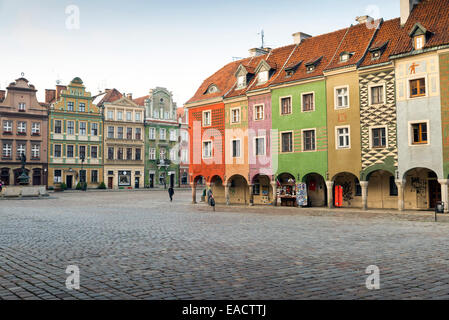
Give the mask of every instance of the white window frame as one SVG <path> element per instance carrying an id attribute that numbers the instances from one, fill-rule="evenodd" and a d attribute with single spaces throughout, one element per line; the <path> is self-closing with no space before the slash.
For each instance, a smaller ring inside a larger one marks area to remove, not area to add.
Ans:
<path id="1" fill-rule="evenodd" d="M 40 134 L 40 123 L 38 122 L 33 122 L 32 125 L 32 134 Z"/>
<path id="2" fill-rule="evenodd" d="M 150 127 L 149 130 L 149 140 L 156 140 L 156 128 L 154 127 Z"/>
<path id="3" fill-rule="evenodd" d="M 12 132 L 13 130 L 13 121 L 11 120 L 4 120 L 3 123 L 3 131 L 6 132 Z"/>
<path id="4" fill-rule="evenodd" d="M 317 132 L 316 128 L 304 128 L 306 129 L 301 129 L 301 151 L 304 152 L 317 152 Z M 304 131 L 314 131 L 314 147 L 316 147 L 312 150 L 305 150 L 304 147 Z"/>
<path id="5" fill-rule="evenodd" d="M 310 112 L 314 112 L 316 109 L 315 92 L 313 91 L 311 92 L 307 92 L 301 93 L 301 112 L 306 113 Z M 313 95 L 312 101 L 313 99 L 313 108 L 312 110 L 308 110 L 304 111 L 304 107 L 303 103 L 304 103 L 303 97 L 304 95 L 308 95 L 311 94 Z"/>
<path id="6" fill-rule="evenodd" d="M 107 120 L 114 120 L 114 110 L 107 110 Z"/>
<path id="7" fill-rule="evenodd" d="M 133 119 L 133 112 L 129 111 L 127 111 L 126 114 L 126 121 L 132 121 Z"/>
<path id="8" fill-rule="evenodd" d="M 117 120 L 119 121 L 123 121 L 123 111 L 119 110 L 118 112 L 117 110 Z"/>
<path id="9" fill-rule="evenodd" d="M 245 80 L 246 76 L 244 75 L 242 75 L 237 77 L 237 89 L 241 89 L 246 87 L 247 83 L 246 85 L 246 78 Z"/>
<path id="10" fill-rule="evenodd" d="M 20 112 L 21 111 L 26 111 L 26 103 L 22 102 L 20 102 L 18 106 Z"/>
<path id="11" fill-rule="evenodd" d="M 169 140 L 172 141 L 177 141 L 177 138 L 176 129 L 170 129 L 169 132 Z"/>
<path id="12" fill-rule="evenodd" d="M 290 96 L 283 96 L 279 97 L 279 112 L 281 116 L 285 116 L 292 115 L 293 113 L 293 100 L 292 95 L 288 95 Z M 290 113 L 287 113 L 283 114 L 282 111 L 282 100 L 286 98 L 290 98 Z"/>
<path id="13" fill-rule="evenodd" d="M 373 106 L 386 105 L 386 100 L 387 102 L 386 95 L 386 83 L 384 82 L 380 83 L 373 83 L 368 85 L 368 100 L 369 106 Z M 375 87 L 380 87 L 382 86 L 383 88 L 383 100 L 385 100 L 381 103 L 373 104 L 372 101 L 372 88 Z"/>
<path id="14" fill-rule="evenodd" d="M 256 157 L 262 156 L 266 156 L 267 150 L 266 136 L 256 136 L 258 137 L 254 137 L 253 142 L 253 151 L 254 149 L 253 155 Z M 257 151 L 257 141 L 258 139 L 262 139 L 264 140 L 263 145 L 264 147 L 263 154 L 259 154 L 259 156 L 256 151 Z"/>
<path id="15" fill-rule="evenodd" d="M 417 147 L 430 146 L 431 144 L 430 125 L 430 120 L 426 119 L 428 120 L 418 120 L 408 121 L 408 136 L 409 136 L 408 140 L 409 144 L 409 147 Z M 413 124 L 418 124 L 420 123 L 426 123 L 427 125 L 427 143 L 425 144 L 413 144 L 413 140 L 412 127 Z"/>
<path id="16" fill-rule="evenodd" d="M 336 109 L 337 110 L 350 108 L 350 89 L 349 85 L 343 85 L 345 86 L 340 86 L 334 87 L 334 109 Z M 347 89 L 347 95 L 348 105 L 346 106 L 338 106 L 338 97 L 337 90 L 339 90 L 340 89 Z"/>
<path id="17" fill-rule="evenodd" d="M 17 156 L 20 157 L 24 152 L 26 155 L 26 143 L 17 143 L 16 152 L 17 152 Z M 19 154 L 20 149 L 21 151 Z"/>
<path id="18" fill-rule="evenodd" d="M 230 123 L 233 124 L 237 124 L 241 123 L 241 108 L 239 107 L 235 107 L 230 109 Z M 233 116 L 234 111 L 238 111 L 238 117 L 237 121 L 234 121 L 234 114 Z"/>
<path id="19" fill-rule="evenodd" d="M 2 156 L 8 158 L 12 157 L 12 143 L 3 143 L 2 150 Z"/>
<path id="20" fill-rule="evenodd" d="M 231 140 L 231 157 L 234 159 L 240 159 L 242 156 L 242 146 L 241 139 L 239 138 L 234 138 L 232 139 Z M 238 156 L 234 156 L 233 151 L 233 145 L 234 141 L 239 141 Z"/>
<path id="21" fill-rule="evenodd" d="M 19 121 L 17 127 L 17 132 L 20 133 L 25 133 L 26 135 L 27 129 L 27 122 L 25 121 Z"/>
<path id="22" fill-rule="evenodd" d="M 335 146 L 337 150 L 347 150 L 351 149 L 351 132 L 350 125 L 346 125 L 344 126 L 336 126 L 335 129 Z M 348 129 L 348 138 L 349 136 L 348 142 L 348 146 L 339 146 L 339 138 L 338 129 L 343 129 L 346 128 Z"/>
<path id="23" fill-rule="evenodd" d="M 202 112 L 202 126 L 205 127 L 210 127 L 212 124 L 212 111 L 210 110 L 206 110 Z M 205 119 L 205 114 L 209 113 L 207 114 L 209 114 L 209 122 L 210 123 L 206 124 Z"/>
<path id="24" fill-rule="evenodd" d="M 140 112 L 135 112 L 135 120 L 136 122 L 140 122 L 142 118 L 142 113 Z"/>
<path id="25" fill-rule="evenodd" d="M 149 160 L 156 160 L 156 148 L 150 147 L 149 150 Z"/>
<path id="26" fill-rule="evenodd" d="M 31 155 L 33 159 L 39 159 L 40 157 L 40 145 L 36 144 L 33 144 L 31 150 Z"/>
<path id="27" fill-rule="evenodd" d="M 165 140 L 163 141 L 167 140 L 166 133 L 166 129 L 164 128 L 159 128 L 159 140 Z"/>
<path id="28" fill-rule="evenodd" d="M 377 149 L 384 149 L 389 147 L 388 138 L 388 126 L 386 125 L 379 125 L 377 126 L 371 126 L 367 129 L 369 129 L 369 148 L 372 149 L 376 150 Z M 374 147 L 373 144 L 373 137 L 372 130 L 375 129 L 380 129 L 384 128 L 385 130 L 386 147 Z"/>
<path id="29" fill-rule="evenodd" d="M 211 159 L 213 156 L 213 144 L 212 140 L 203 140 L 202 143 L 202 159 Z M 209 156 L 205 156 L 205 148 L 204 150 L 205 143 L 210 143 L 210 154 Z"/>
<path id="30" fill-rule="evenodd" d="M 261 121 L 265 120 L 265 106 L 262 102 L 262 104 L 255 104 L 253 107 L 253 117 L 254 121 Z M 262 107 L 262 117 L 261 119 L 257 119 L 257 107 Z"/>
<path id="31" fill-rule="evenodd" d="M 188 162 L 188 150 L 186 149 L 182 149 L 181 152 L 181 162 L 186 163 Z"/>
<path id="32" fill-rule="evenodd" d="M 283 154 L 287 154 L 294 153 L 295 149 L 294 144 L 295 143 L 294 132 L 293 130 L 288 130 L 290 131 L 282 131 L 278 134 L 280 134 L 280 153 Z M 284 152 L 283 149 L 283 142 L 282 135 L 285 133 L 291 133 L 292 135 L 292 149 L 293 150 Z"/>

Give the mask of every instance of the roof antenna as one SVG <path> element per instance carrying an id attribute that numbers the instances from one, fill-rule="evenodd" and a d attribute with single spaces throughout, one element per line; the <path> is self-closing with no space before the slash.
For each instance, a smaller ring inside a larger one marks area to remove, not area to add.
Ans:
<path id="1" fill-rule="evenodd" d="M 264 30 L 262 29 L 260 33 L 257 34 L 260 35 L 261 35 L 261 48 L 262 50 L 265 46 L 264 41 Z"/>

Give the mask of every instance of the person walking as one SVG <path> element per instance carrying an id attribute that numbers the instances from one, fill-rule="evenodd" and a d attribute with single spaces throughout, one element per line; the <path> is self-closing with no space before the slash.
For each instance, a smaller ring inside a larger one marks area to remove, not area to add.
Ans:
<path id="1" fill-rule="evenodd" d="M 3 181 L 0 180 L 0 194 L 2 191 L 3 185 Z"/>
<path id="2" fill-rule="evenodd" d="M 210 206 L 212 206 L 214 213 L 215 211 L 215 201 L 212 193 L 209 201 Z"/>
<path id="3" fill-rule="evenodd" d="M 210 187 L 207 191 L 207 202 L 210 206 L 211 197 L 213 197 L 212 189 Z"/>
<path id="4" fill-rule="evenodd" d="M 171 185 L 168 189 L 169 196 L 170 198 L 170 202 L 171 202 L 173 201 L 174 189 Z"/>

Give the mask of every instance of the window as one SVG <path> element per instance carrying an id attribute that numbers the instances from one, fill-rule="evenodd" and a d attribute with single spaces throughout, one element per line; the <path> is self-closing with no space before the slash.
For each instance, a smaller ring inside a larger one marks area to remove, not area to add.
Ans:
<path id="1" fill-rule="evenodd" d="M 108 147 L 108 160 L 113 160 L 114 158 L 114 147 Z"/>
<path id="2" fill-rule="evenodd" d="M 170 151 L 170 160 L 175 161 L 177 161 L 177 153 L 178 153 L 176 148 L 172 148 Z"/>
<path id="3" fill-rule="evenodd" d="M 232 157 L 235 158 L 239 158 L 240 156 L 240 140 L 233 140 L 232 143 Z"/>
<path id="4" fill-rule="evenodd" d="M 290 114 L 292 113 L 291 104 L 291 97 L 284 97 L 286 98 L 281 98 L 281 114 L 283 115 Z"/>
<path id="5" fill-rule="evenodd" d="M 371 58 L 372 60 L 376 60 L 380 58 L 381 54 L 381 51 L 379 50 L 375 50 L 377 51 L 373 51 L 372 54 Z"/>
<path id="6" fill-rule="evenodd" d="M 126 134 L 127 140 L 132 140 L 133 136 L 133 129 L 131 128 L 127 128 L 127 132 Z"/>
<path id="7" fill-rule="evenodd" d="M 60 120 L 55 120 L 54 125 L 55 125 L 54 132 L 56 134 L 61 134 L 62 130 L 62 121 Z"/>
<path id="8" fill-rule="evenodd" d="M 350 54 L 348 53 L 342 53 L 340 56 L 340 60 L 341 62 L 345 62 L 349 60 L 350 56 Z"/>
<path id="9" fill-rule="evenodd" d="M 303 151 L 314 151 L 316 150 L 315 131 L 316 130 L 304 130 L 303 133 Z"/>
<path id="10" fill-rule="evenodd" d="M 17 143 L 17 149 L 16 151 L 17 153 L 17 157 L 19 160 L 22 154 L 26 154 L 26 147 L 25 143 Z"/>
<path id="11" fill-rule="evenodd" d="M 384 86 L 382 85 L 378 86 L 374 86 L 370 88 L 370 100 L 372 105 L 376 104 L 380 104 L 384 103 Z"/>
<path id="12" fill-rule="evenodd" d="M 74 103 L 72 102 L 68 102 L 67 106 L 67 110 L 73 112 L 74 110 Z"/>
<path id="13" fill-rule="evenodd" d="M 114 127 L 112 126 L 108 126 L 108 138 L 113 139 L 114 137 Z"/>
<path id="14" fill-rule="evenodd" d="M 355 196 L 360 196 L 362 195 L 362 191 L 360 183 L 358 179 L 356 177 L 354 181 L 355 189 Z"/>
<path id="15" fill-rule="evenodd" d="M 170 119 L 170 115 L 168 111 L 166 111 L 165 114 L 165 119 Z"/>
<path id="16" fill-rule="evenodd" d="M 98 136 L 98 123 L 92 123 L 91 126 L 91 135 L 94 136 Z"/>
<path id="17" fill-rule="evenodd" d="M 286 153 L 287 152 L 292 152 L 293 150 L 292 132 L 287 132 L 285 133 L 281 133 L 281 138 L 282 152 Z"/>
<path id="18" fill-rule="evenodd" d="M 21 121 L 19 121 L 18 124 L 18 133 L 24 135 L 26 134 L 26 124 L 28 123 Z"/>
<path id="19" fill-rule="evenodd" d="M 135 139 L 137 140 L 141 140 L 141 128 L 136 128 L 135 131 Z"/>
<path id="20" fill-rule="evenodd" d="M 231 123 L 239 123 L 240 121 L 240 108 L 234 108 L 236 109 L 231 109 Z"/>
<path id="21" fill-rule="evenodd" d="M 33 123 L 32 124 L 32 135 L 39 135 L 40 133 L 40 123 L 36 122 L 35 122 Z"/>
<path id="22" fill-rule="evenodd" d="M 12 133 L 12 128 L 13 122 L 9 120 L 4 120 L 3 123 L 3 132 L 6 133 Z"/>
<path id="23" fill-rule="evenodd" d="M 382 128 L 373 128 L 371 132 L 372 138 L 372 148 L 382 148 L 386 147 L 386 128 L 384 127 Z"/>
<path id="24" fill-rule="evenodd" d="M 82 158 L 86 159 L 86 146 L 79 146 L 79 158 L 82 159 Z"/>
<path id="25" fill-rule="evenodd" d="M 81 112 L 85 112 L 85 103 L 80 103 L 79 106 L 79 111 Z"/>
<path id="26" fill-rule="evenodd" d="M 160 128 L 160 140 L 166 140 L 166 129 L 164 128 Z"/>
<path id="27" fill-rule="evenodd" d="M 56 158 L 60 158 L 61 156 L 61 149 L 62 149 L 61 145 L 54 145 L 54 157 Z"/>
<path id="28" fill-rule="evenodd" d="M 187 142 L 188 142 L 188 131 L 184 130 L 182 131 L 181 132 L 181 137 L 182 141 Z"/>
<path id="29" fill-rule="evenodd" d="M 258 83 L 260 84 L 264 83 L 268 81 L 268 71 L 263 71 L 258 74 Z"/>
<path id="30" fill-rule="evenodd" d="M 79 122 L 79 134 L 82 136 L 86 136 L 86 122 Z"/>
<path id="31" fill-rule="evenodd" d="M 136 148 L 135 151 L 135 160 L 141 160 L 141 150 L 140 148 Z"/>
<path id="32" fill-rule="evenodd" d="M 159 118 L 159 114 L 158 110 L 154 110 L 153 113 L 153 115 L 155 119 Z"/>
<path id="33" fill-rule="evenodd" d="M 396 185 L 394 176 L 390 176 L 389 181 L 389 190 L 390 196 L 398 196 L 398 192 L 397 185 Z"/>
<path id="34" fill-rule="evenodd" d="M 411 125 L 412 131 L 412 144 L 427 144 L 428 142 L 428 132 L 427 123 L 416 123 Z"/>
<path id="35" fill-rule="evenodd" d="M 204 127 L 211 126 L 211 111 L 207 111 L 203 112 L 203 125 Z"/>
<path id="36" fill-rule="evenodd" d="M 414 39 L 414 44 L 415 50 L 420 50 L 424 47 L 425 43 L 425 36 L 423 35 L 419 35 L 421 36 L 415 36 Z"/>
<path id="37" fill-rule="evenodd" d="M 341 149 L 350 148 L 350 140 L 349 127 L 342 127 L 340 128 L 336 128 L 336 137 L 337 141 L 336 146 L 337 144 L 337 149 Z"/>
<path id="38" fill-rule="evenodd" d="M 149 159 L 152 160 L 156 160 L 156 149 L 154 148 L 150 148 L 149 151 Z"/>
<path id="39" fill-rule="evenodd" d="M 345 87 L 341 88 L 336 88 L 335 91 L 335 99 L 336 97 L 335 106 L 337 108 L 345 108 L 349 107 L 349 100 L 348 91 L 348 87 Z"/>
<path id="40" fill-rule="evenodd" d="M 12 154 L 12 144 L 10 143 L 3 143 L 3 151 L 2 156 L 5 158 L 11 158 Z"/>
<path id="41" fill-rule="evenodd" d="M 98 157 L 98 147 L 96 146 L 91 146 L 91 153 L 90 155 L 92 159 L 97 159 Z"/>
<path id="42" fill-rule="evenodd" d="M 67 158 L 73 158 L 74 156 L 74 146 L 72 145 L 67 145 Z"/>
<path id="43" fill-rule="evenodd" d="M 212 142 L 210 141 L 204 141 L 203 144 L 203 158 L 211 158 L 212 156 Z"/>
<path id="44" fill-rule="evenodd" d="M 417 97 L 421 97 L 426 95 L 426 88 L 425 79 L 423 78 L 418 79 L 410 80 L 410 97 L 412 98 Z"/>
<path id="45" fill-rule="evenodd" d="M 54 183 L 61 183 L 62 181 L 62 170 L 54 170 Z"/>
<path id="46" fill-rule="evenodd" d="M 117 130 L 117 138 L 119 139 L 123 139 L 123 129 L 124 131 L 123 127 L 118 127 Z"/>
<path id="47" fill-rule="evenodd" d="M 245 76 L 239 76 L 237 80 L 237 88 L 242 88 L 246 86 Z"/>
<path id="48" fill-rule="evenodd" d="M 26 109 L 26 104 L 24 103 L 19 103 L 19 111 L 24 112 Z"/>
<path id="49" fill-rule="evenodd" d="M 96 170 L 92 170 L 91 173 L 91 182 L 93 183 L 97 183 L 98 181 L 98 171 Z"/>
<path id="50" fill-rule="evenodd" d="M 141 121 L 141 113 L 140 112 L 136 112 L 135 115 L 135 120 L 137 121 Z"/>
<path id="51" fill-rule="evenodd" d="M 122 119 L 123 121 L 123 112 L 122 111 L 118 111 L 117 114 L 117 120 L 121 121 Z"/>
<path id="52" fill-rule="evenodd" d="M 114 112 L 110 110 L 107 111 L 107 116 L 108 120 L 113 120 L 114 118 Z"/>
<path id="53" fill-rule="evenodd" d="M 123 148 L 118 148 L 117 157 L 118 160 L 123 160 Z"/>
<path id="54" fill-rule="evenodd" d="M 265 137 L 261 137 L 259 138 L 255 138 L 255 155 L 258 156 L 264 156 L 265 154 Z"/>
<path id="55" fill-rule="evenodd" d="M 188 161 L 188 150 L 184 149 L 182 150 L 181 151 L 181 160 L 184 164 L 185 163 Z"/>
<path id="56" fill-rule="evenodd" d="M 177 139 L 176 130 L 170 130 L 170 141 L 177 141 Z"/>
<path id="57" fill-rule="evenodd" d="M 75 134 L 74 121 L 67 121 L 67 134 L 69 135 L 73 135 Z"/>
<path id="58" fill-rule="evenodd" d="M 156 130 L 155 128 L 149 128 L 149 139 L 151 140 L 155 140 L 155 136 Z"/>
<path id="59" fill-rule="evenodd" d="M 312 111 L 314 110 L 314 94 L 312 93 L 307 93 L 302 95 L 302 110 L 303 112 Z"/>
<path id="60" fill-rule="evenodd" d="M 166 149 L 164 148 L 160 148 L 160 160 L 165 160 L 166 158 Z"/>
<path id="61" fill-rule="evenodd" d="M 126 115 L 126 120 L 128 121 L 132 121 L 132 112 L 127 112 Z"/>
<path id="62" fill-rule="evenodd" d="M 257 105 L 255 106 L 254 107 L 254 120 L 256 121 L 263 120 L 264 118 L 264 105 Z"/>
<path id="63" fill-rule="evenodd" d="M 127 148 L 126 151 L 126 160 L 132 160 L 132 148 Z"/>
<path id="64" fill-rule="evenodd" d="M 310 65 L 308 66 L 307 67 L 307 73 L 310 73 L 314 71 L 315 69 L 315 65 Z"/>
<path id="65" fill-rule="evenodd" d="M 31 155 L 32 159 L 39 159 L 40 157 L 40 145 L 36 144 L 33 144 L 32 147 L 31 151 Z"/>

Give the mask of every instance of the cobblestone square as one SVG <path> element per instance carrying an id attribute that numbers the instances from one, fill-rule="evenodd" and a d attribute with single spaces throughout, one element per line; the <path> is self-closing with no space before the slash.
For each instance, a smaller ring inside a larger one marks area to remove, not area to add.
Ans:
<path id="1" fill-rule="evenodd" d="M 449 266 L 447 245 L 449 238 L 449 224 L 364 217 L 360 215 L 343 216 L 311 216 L 277 209 L 258 213 L 239 208 L 232 212 L 204 210 L 204 205 L 190 205 L 190 191 L 176 191 L 174 203 L 170 203 L 166 191 L 141 191 L 137 192 L 97 192 L 52 194 L 49 199 L 31 200 L 6 200 L 0 202 L 0 299 L 416 299 L 449 299 Z M 80 270 L 80 290 L 67 290 L 65 284 L 68 275 L 64 272 L 68 265 L 77 265 Z M 380 267 L 380 290 L 368 290 L 364 284 L 368 276 L 365 271 L 370 264 Z"/>

